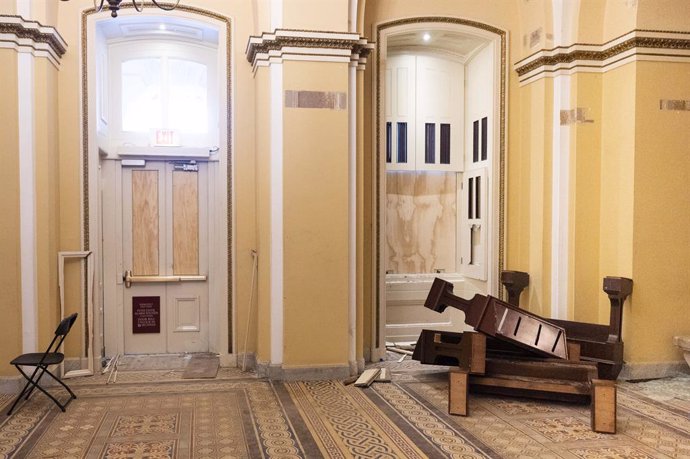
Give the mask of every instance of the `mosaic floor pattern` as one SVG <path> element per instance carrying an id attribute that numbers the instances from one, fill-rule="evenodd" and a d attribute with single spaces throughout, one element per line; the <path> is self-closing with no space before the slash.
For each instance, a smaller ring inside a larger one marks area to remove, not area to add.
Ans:
<path id="1" fill-rule="evenodd" d="M 159 372 L 124 372 L 126 376 L 108 385 L 100 376 L 70 383 L 78 396 L 64 414 L 39 393 L 10 417 L 0 418 L 0 457 L 5 458 L 260 458 L 566 458 L 570 459 L 667 458 L 690 458 L 690 414 L 683 408 L 687 387 L 668 380 L 674 396 L 662 397 L 653 387 L 621 383 L 618 401 L 618 433 L 610 436 L 590 431 L 588 406 L 481 395 L 471 396 L 469 417 L 447 415 L 447 383 L 444 371 L 415 371 L 411 365 L 393 373 L 393 383 L 377 383 L 366 389 L 344 386 L 338 381 L 309 381 L 273 383 L 236 371 L 224 370 L 216 380 L 151 380 Z M 0 403 L 6 411 L 10 399 L 2 396 Z"/>

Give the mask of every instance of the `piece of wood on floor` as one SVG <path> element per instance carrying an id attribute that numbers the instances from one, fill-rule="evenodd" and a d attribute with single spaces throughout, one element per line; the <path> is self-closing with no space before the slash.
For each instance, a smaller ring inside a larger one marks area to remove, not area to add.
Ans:
<path id="1" fill-rule="evenodd" d="M 448 408 L 449 414 L 453 415 L 468 416 L 468 402 L 469 380 L 469 371 L 466 369 L 457 369 L 449 371 L 449 387 Z"/>
<path id="2" fill-rule="evenodd" d="M 381 369 L 375 368 L 371 368 L 365 370 L 355 382 L 353 386 L 360 387 L 367 387 L 372 384 L 377 377 Z"/>
<path id="3" fill-rule="evenodd" d="M 387 382 L 391 382 L 391 373 L 389 369 L 387 368 L 381 368 L 379 373 L 374 382 L 378 382 L 376 383 L 382 382 L 386 383 Z"/>
<path id="4" fill-rule="evenodd" d="M 616 434 L 616 402 L 617 394 L 615 381 L 608 380 L 592 379 L 591 410 L 591 427 L 594 432 Z"/>

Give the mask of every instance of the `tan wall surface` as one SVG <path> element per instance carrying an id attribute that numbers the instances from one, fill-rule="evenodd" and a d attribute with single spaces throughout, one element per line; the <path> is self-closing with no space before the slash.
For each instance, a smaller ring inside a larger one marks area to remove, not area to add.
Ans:
<path id="1" fill-rule="evenodd" d="M 507 229 L 508 269 L 527 271 L 530 275 L 530 287 L 521 301 L 537 314 L 550 315 L 551 205 L 552 150 L 553 100 L 552 91 L 553 81 L 549 79 L 542 79 L 519 89 L 521 126 L 520 139 L 520 149 L 513 144 L 510 149 L 508 182 L 510 191 L 507 196 Z"/>
<path id="2" fill-rule="evenodd" d="M 683 0 L 638 0 L 637 15 L 637 28 L 651 30 L 686 31 L 690 31 L 690 2 Z"/>
<path id="3" fill-rule="evenodd" d="M 348 110 L 285 108 L 284 115 L 284 353 L 284 365 L 346 364 L 348 360 L 348 132 Z M 348 65 L 339 63 L 286 62 L 284 66 L 284 90 L 302 90 L 348 92 Z"/>
<path id="4" fill-rule="evenodd" d="M 15 15 L 16 13 L 16 0 L 0 0 L 0 14 Z"/>
<path id="5" fill-rule="evenodd" d="M 635 29 L 636 28 L 637 12 L 639 2 L 628 2 L 617 0 L 606 0 L 606 4 L 602 37 L 602 41 L 606 42 L 619 37 Z"/>
<path id="6" fill-rule="evenodd" d="M 682 354 L 671 342 L 673 335 L 690 334 L 690 239 L 690 159 L 688 152 L 690 141 L 690 112 L 659 110 L 659 99 L 690 99 L 690 64 L 641 62 L 637 64 L 634 193 L 633 246 L 632 262 L 634 287 L 632 307 L 628 310 L 626 333 L 626 358 L 636 362 L 659 362 L 682 359 Z"/>
<path id="7" fill-rule="evenodd" d="M 271 213 L 270 193 L 271 189 L 270 170 L 270 133 L 271 129 L 270 108 L 270 91 L 269 68 L 262 68 L 257 71 L 255 80 L 256 98 L 256 124 L 260 133 L 257 137 L 256 150 L 256 182 L 257 186 L 256 197 L 257 206 L 258 252 L 259 256 L 257 294 L 258 306 L 257 320 L 258 340 L 256 351 L 258 362 L 269 362 L 271 357 L 270 352 L 271 339 L 270 328 L 271 323 L 270 306 L 270 285 Z"/>
<path id="8" fill-rule="evenodd" d="M 529 2 L 518 2 L 518 11 L 520 16 L 519 27 L 516 31 L 519 44 L 519 54 L 520 58 L 526 57 L 536 52 L 541 49 L 553 47 L 553 19 L 551 9 L 551 2 L 548 0 L 537 0 Z"/>
<path id="9" fill-rule="evenodd" d="M 572 228 L 572 274 L 572 303 L 573 307 L 572 318 L 577 321 L 597 323 L 598 319 L 598 299 L 601 294 L 602 280 L 599 274 L 599 239 L 601 168 L 601 74 L 582 73 L 573 76 L 572 106 L 584 109 L 590 122 L 570 124 L 573 157 L 571 164 L 572 177 L 571 182 L 571 192 L 574 198 L 571 204 L 573 212 L 571 216 Z"/>
<path id="10" fill-rule="evenodd" d="M 636 64 L 630 64 L 603 74 L 602 80 L 601 151 L 601 196 L 599 266 L 599 277 L 610 276 L 633 277 L 632 259 L 633 245 L 633 209 L 635 157 L 635 98 Z M 599 297 L 599 323 L 608 323 L 610 312 L 610 304 L 606 295 L 602 292 Z M 624 310 L 624 330 L 628 323 L 626 319 L 631 310 L 627 304 Z M 636 303 L 636 289 L 632 296 L 632 304 Z M 626 336 L 636 332 L 631 330 Z"/>
<path id="11" fill-rule="evenodd" d="M 18 129 L 17 54 L 13 49 L 0 49 L 0 101 L 0 120 L 0 136 L 3 145 L 0 149 L 0 162 L 4 165 L 0 170 L 0 194 L 4 197 L 0 203 L 0 258 L 3 262 L 3 274 L 0 278 L 0 299 L 0 314 L 3 318 L 3 336 L 0 348 L 0 376 L 16 375 L 16 371 L 8 362 L 22 352 L 21 289 L 20 254 L 19 187 Z"/>
<path id="12" fill-rule="evenodd" d="M 349 1 L 345 0 L 283 0 L 283 24 L 282 28 L 291 29 L 344 32 L 348 32 Z"/>

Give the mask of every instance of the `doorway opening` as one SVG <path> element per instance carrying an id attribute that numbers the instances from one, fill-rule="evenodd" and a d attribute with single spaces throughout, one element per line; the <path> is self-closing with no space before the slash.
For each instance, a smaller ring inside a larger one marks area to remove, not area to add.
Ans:
<path id="1" fill-rule="evenodd" d="M 232 260 L 230 250 L 232 243 L 230 114 L 230 21 L 226 18 L 185 6 L 165 15 L 149 15 L 123 10 L 117 21 L 89 14 L 85 19 L 86 39 L 85 64 L 89 72 L 84 84 L 88 108 L 85 115 L 85 230 L 92 249 L 101 263 L 98 270 L 100 313 L 96 316 L 95 344 L 103 357 L 130 354 L 155 354 L 211 352 L 220 354 L 223 365 L 233 364 L 232 311 L 231 304 Z"/>
<path id="2" fill-rule="evenodd" d="M 502 235 L 505 113 L 505 33 L 492 27 L 452 18 L 435 18 L 427 22 L 417 18 L 378 25 L 379 59 L 377 69 L 377 172 L 377 254 L 378 260 L 373 359 L 382 356 L 386 345 L 415 343 L 422 329 L 460 331 L 464 329 L 464 314 L 450 307 L 441 315 L 422 307 L 434 277 L 440 277 L 453 283 L 455 293 L 468 298 L 477 293 L 499 295 L 499 273 L 503 265 Z"/>

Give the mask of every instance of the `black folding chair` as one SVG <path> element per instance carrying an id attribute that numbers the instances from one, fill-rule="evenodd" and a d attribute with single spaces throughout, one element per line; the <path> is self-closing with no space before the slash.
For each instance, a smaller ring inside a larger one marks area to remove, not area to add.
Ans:
<path id="1" fill-rule="evenodd" d="M 37 388 L 51 399 L 64 412 L 66 407 L 76 396 L 66 384 L 48 370 L 49 366 L 60 364 L 64 359 L 64 354 L 58 351 L 68 333 L 76 320 L 78 314 L 74 313 L 61 321 L 56 330 L 54 338 L 44 353 L 29 353 L 20 355 L 10 362 L 26 378 L 27 382 L 23 389 L 17 397 L 7 414 L 9 417 L 22 397 L 28 400 L 34 389 Z M 47 374 L 65 388 L 70 393 L 70 397 L 63 405 L 51 394 L 38 384 L 44 374 Z M 21 367 L 36 367 L 30 377 Z"/>

